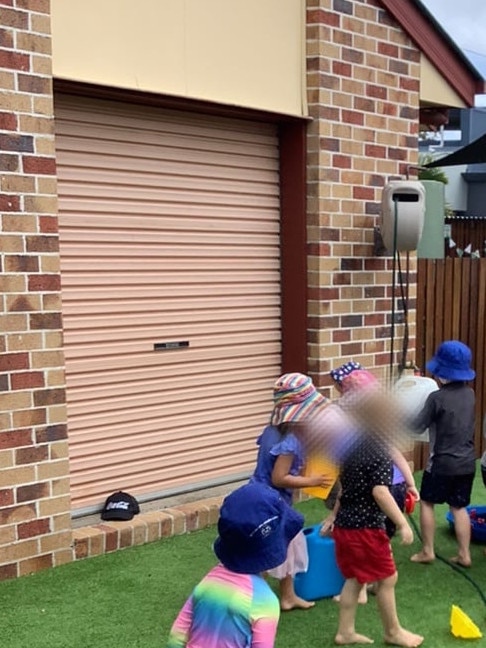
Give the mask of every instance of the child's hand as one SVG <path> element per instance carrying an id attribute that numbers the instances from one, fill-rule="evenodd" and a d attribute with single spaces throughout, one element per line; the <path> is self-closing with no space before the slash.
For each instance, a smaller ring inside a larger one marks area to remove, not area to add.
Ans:
<path id="1" fill-rule="evenodd" d="M 334 528 L 335 516 L 332 512 L 323 522 L 319 531 L 319 535 L 322 536 L 326 536 L 331 534 Z"/>
<path id="2" fill-rule="evenodd" d="M 332 486 L 334 479 L 326 475 L 320 475 L 318 476 L 311 476 L 308 478 L 309 482 L 308 486 L 327 488 L 326 487 Z"/>
<path id="3" fill-rule="evenodd" d="M 397 527 L 397 531 L 401 538 L 401 544 L 405 545 L 409 545 L 413 543 L 413 532 L 410 526 L 406 520 L 403 524 Z"/>
<path id="4" fill-rule="evenodd" d="M 420 494 L 418 490 L 415 485 L 413 485 L 407 487 L 407 492 L 411 493 L 412 495 L 415 499 L 415 501 L 420 501 Z"/>

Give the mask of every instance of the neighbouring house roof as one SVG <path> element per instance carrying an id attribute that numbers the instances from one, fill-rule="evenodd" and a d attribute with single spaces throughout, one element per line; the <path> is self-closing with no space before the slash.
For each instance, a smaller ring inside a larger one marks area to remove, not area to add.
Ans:
<path id="1" fill-rule="evenodd" d="M 461 50 L 430 13 L 420 0 L 379 0 L 385 9 L 390 13 L 421 51 L 434 65 L 444 78 L 469 107 L 474 105 L 474 98 L 476 94 L 482 94 L 486 92 L 486 83 L 483 77 L 467 58 Z"/>
<path id="2" fill-rule="evenodd" d="M 482 164 L 486 163 L 486 133 L 474 141 L 446 156 L 433 161 L 423 166 L 430 168 L 436 167 L 477 164 Z"/>

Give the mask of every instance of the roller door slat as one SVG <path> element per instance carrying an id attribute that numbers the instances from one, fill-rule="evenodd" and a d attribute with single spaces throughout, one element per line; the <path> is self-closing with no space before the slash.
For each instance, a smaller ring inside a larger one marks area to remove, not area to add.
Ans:
<path id="1" fill-rule="evenodd" d="M 280 370 L 279 169 L 277 130 L 273 125 L 212 117 L 107 101 L 58 96 L 55 101 L 61 263 L 72 496 L 74 509 L 101 504 L 107 495 L 120 488 L 142 495 L 248 472 L 255 460 L 255 438 L 268 419 L 271 406 L 271 387 Z M 187 341 L 188 347 L 178 350 L 154 351 L 155 342 Z"/>

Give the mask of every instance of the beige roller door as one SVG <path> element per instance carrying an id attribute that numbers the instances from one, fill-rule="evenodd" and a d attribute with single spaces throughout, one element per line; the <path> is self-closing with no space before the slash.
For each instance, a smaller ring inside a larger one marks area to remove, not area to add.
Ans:
<path id="1" fill-rule="evenodd" d="M 61 261 L 73 509 L 85 510 L 98 505 L 115 489 L 125 489 L 141 497 L 169 492 L 188 485 L 204 485 L 248 473 L 255 459 L 255 438 L 269 417 L 271 384 L 280 371 L 279 199 L 278 148 L 276 129 L 271 125 L 173 112 L 128 104 L 58 96 L 55 104 L 59 197 Z"/>

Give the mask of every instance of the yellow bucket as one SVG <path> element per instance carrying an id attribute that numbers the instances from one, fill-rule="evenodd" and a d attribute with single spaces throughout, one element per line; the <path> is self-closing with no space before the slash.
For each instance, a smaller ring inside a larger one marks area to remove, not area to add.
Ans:
<path id="1" fill-rule="evenodd" d="M 483 636 L 477 625 L 471 620 L 469 616 L 462 611 L 462 609 L 455 605 L 452 605 L 450 618 L 451 632 L 455 637 L 465 639 L 477 639 Z"/>
<path id="2" fill-rule="evenodd" d="M 301 490 L 312 497 L 320 498 L 324 500 L 328 497 L 331 490 L 338 478 L 339 474 L 339 467 L 321 455 L 312 455 L 307 458 L 303 474 L 307 477 L 312 476 L 328 475 L 330 479 L 330 485 L 326 487 L 314 486 L 316 487 L 306 487 Z"/>

